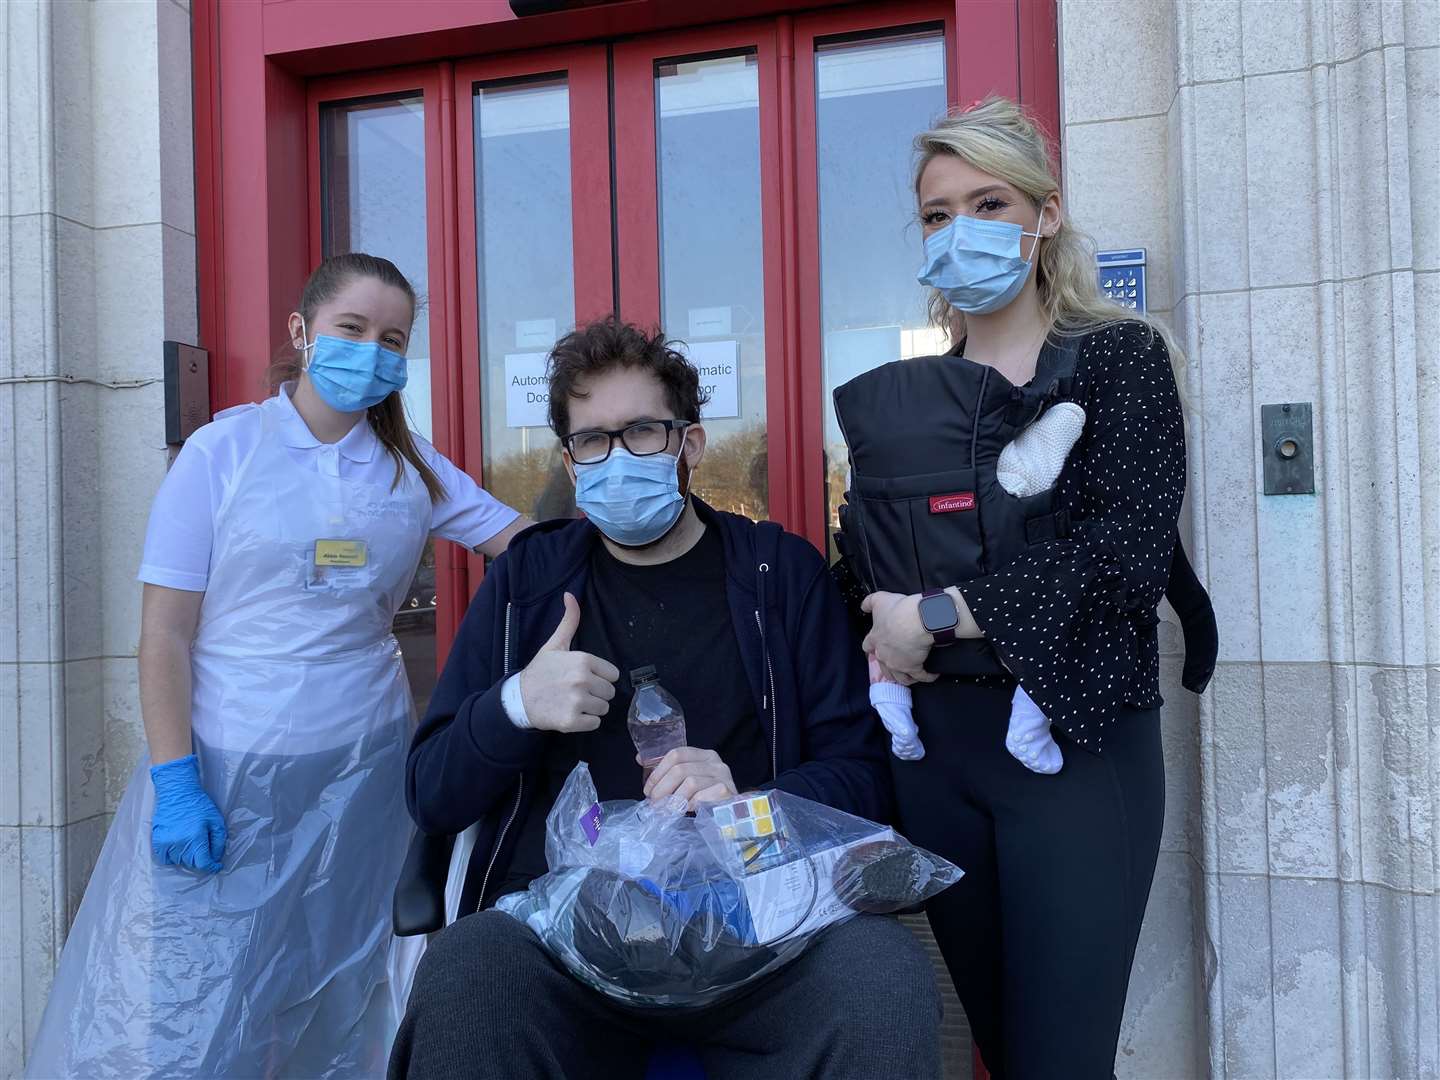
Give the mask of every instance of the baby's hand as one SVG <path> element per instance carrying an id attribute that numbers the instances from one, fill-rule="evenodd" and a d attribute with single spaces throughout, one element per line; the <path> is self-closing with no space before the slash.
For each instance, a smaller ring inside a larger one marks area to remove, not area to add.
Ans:
<path id="1" fill-rule="evenodd" d="M 874 654 L 867 654 L 870 683 L 898 683 L 899 681 Z"/>

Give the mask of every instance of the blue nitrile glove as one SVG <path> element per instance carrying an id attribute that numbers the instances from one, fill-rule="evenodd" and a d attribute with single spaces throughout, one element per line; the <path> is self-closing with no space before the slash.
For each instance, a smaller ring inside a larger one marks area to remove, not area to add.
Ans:
<path id="1" fill-rule="evenodd" d="M 205 872 L 219 872 L 227 840 L 227 830 L 220 812 L 201 786 L 196 755 L 192 754 L 150 768 L 150 773 L 156 796 L 152 833 L 152 851 L 157 861 Z"/>

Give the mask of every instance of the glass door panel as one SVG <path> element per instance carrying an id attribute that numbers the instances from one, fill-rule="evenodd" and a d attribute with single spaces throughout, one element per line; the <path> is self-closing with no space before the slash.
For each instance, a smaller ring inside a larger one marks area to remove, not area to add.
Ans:
<path id="1" fill-rule="evenodd" d="M 545 365 L 549 349 L 575 325 L 570 92 L 564 75 L 475 86 L 473 106 L 477 291 L 484 484 L 498 499 L 538 519 L 575 515 L 573 492 L 561 461 L 558 443 L 548 426 Z"/>
<path id="2" fill-rule="evenodd" d="M 363 252 L 390 259 L 406 276 L 423 302 L 428 290 L 424 101 L 420 93 L 404 93 L 377 98 L 322 104 L 319 111 L 321 243 L 323 256 L 351 252 Z M 434 544 L 429 542 L 409 592 L 392 626 L 401 646 L 417 709 L 423 713 L 436 680 L 436 609 L 438 601 Z M 423 311 L 416 317 L 407 353 L 407 384 L 402 394 L 411 427 L 428 439 L 432 437 L 430 325 Z"/>
<path id="3" fill-rule="evenodd" d="M 320 116 L 322 251 L 325 256 L 361 251 L 391 260 L 403 272 L 423 301 L 429 291 L 425 193 L 424 103 L 419 93 L 323 105 Z M 430 440 L 432 436 L 430 327 L 422 312 L 416 319 L 407 351 L 408 381 L 402 395 L 412 428 Z"/>
<path id="4" fill-rule="evenodd" d="M 747 53 L 700 60 L 668 60 L 655 63 L 655 124 L 661 317 L 663 329 L 684 345 L 711 396 L 703 411 L 709 446 L 697 478 L 697 492 L 715 507 L 761 519 L 768 514 L 768 469 L 766 412 L 765 298 L 761 214 L 760 92 L 756 54 Z"/>
<path id="5" fill-rule="evenodd" d="M 848 457 L 833 409 L 832 390 L 861 372 L 899 358 L 937 353 L 944 348 L 943 334 L 928 325 L 925 290 L 915 281 L 923 250 L 911 179 L 912 139 L 947 109 L 944 29 L 932 31 L 816 45 L 814 56 L 824 423 L 827 533 L 837 528 L 836 514 L 845 486 Z"/>

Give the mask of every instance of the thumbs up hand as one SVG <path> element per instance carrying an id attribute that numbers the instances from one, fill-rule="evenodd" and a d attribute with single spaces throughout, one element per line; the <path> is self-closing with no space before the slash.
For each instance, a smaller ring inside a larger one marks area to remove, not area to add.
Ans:
<path id="1" fill-rule="evenodd" d="M 598 727 L 616 693 L 615 686 L 620 672 L 608 661 L 584 652 L 570 651 L 580 620 L 580 607 L 575 597 L 567 592 L 564 596 L 564 614 L 555 631 L 521 673 L 520 686 L 526 715 L 533 729 L 571 733 L 592 730 Z"/>

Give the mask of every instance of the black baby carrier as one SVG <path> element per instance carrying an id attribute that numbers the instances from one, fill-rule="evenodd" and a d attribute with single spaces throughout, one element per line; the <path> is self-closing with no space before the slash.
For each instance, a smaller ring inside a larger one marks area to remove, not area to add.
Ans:
<path id="1" fill-rule="evenodd" d="M 965 360 L 955 353 L 893 362 L 861 374 L 833 391 L 837 417 L 848 446 L 851 474 L 836 546 L 866 589 L 911 594 L 962 583 L 1003 569 L 1029 546 L 1067 537 L 1072 526 L 1057 483 L 1042 493 L 1018 498 L 1002 489 L 996 477 L 1000 452 L 1054 403 L 1074 398 L 1079 339 L 1072 337 L 1044 344 L 1034 379 L 1018 388 L 991 367 Z M 1208 596 L 1195 575 L 1176 534 L 1167 597 L 1181 619 L 1187 645 L 1183 685 L 1198 693 L 1208 684 L 1216 658 L 1215 619 Z M 966 676 L 1004 673 L 995 649 L 983 639 L 965 639 L 931 653 L 927 668 L 935 673 Z"/>

